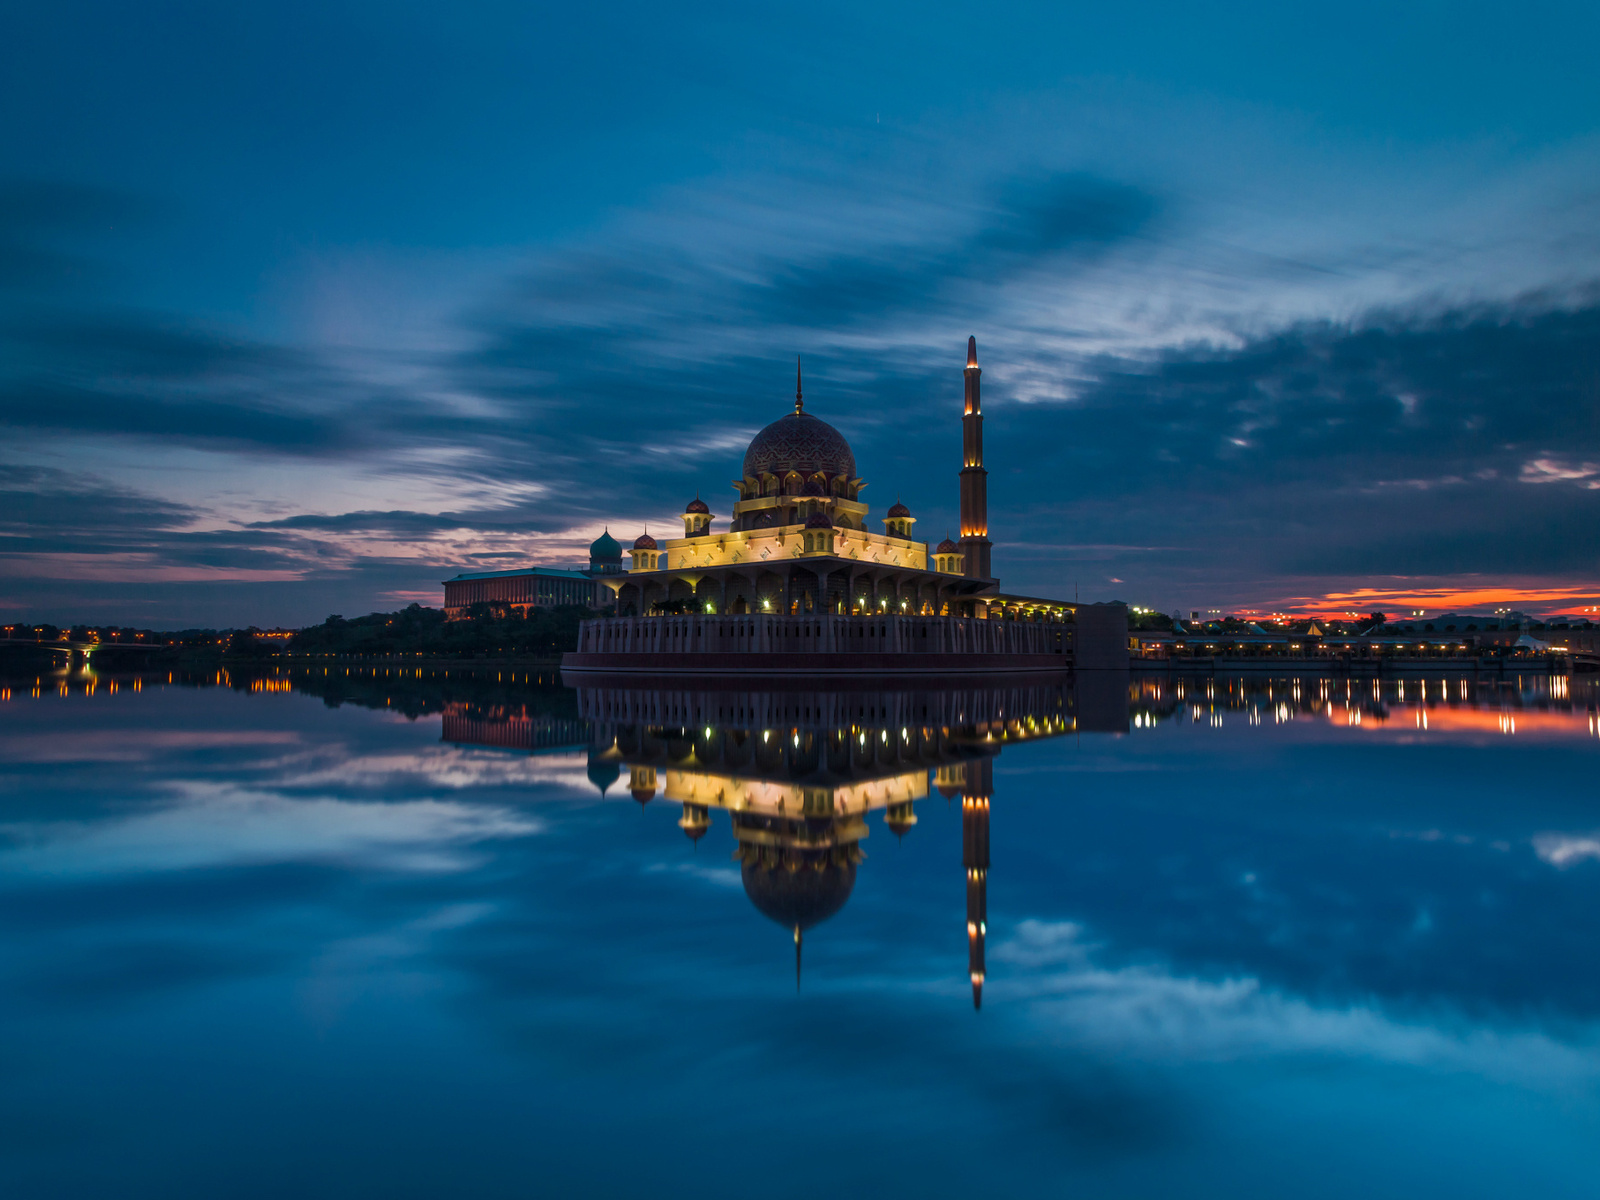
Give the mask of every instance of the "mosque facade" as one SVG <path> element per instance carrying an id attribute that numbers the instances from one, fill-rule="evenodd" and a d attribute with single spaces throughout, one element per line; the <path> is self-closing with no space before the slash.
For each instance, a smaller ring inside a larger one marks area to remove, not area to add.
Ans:
<path id="1" fill-rule="evenodd" d="M 633 541 L 625 571 L 602 574 L 603 559 L 591 558 L 591 568 L 618 616 L 713 614 L 960 616 L 986 618 L 1006 603 L 990 570 L 985 469 L 982 450 L 981 375 L 974 338 L 969 340 L 965 382 L 960 541 L 947 538 L 932 547 L 915 535 L 916 516 L 899 500 L 876 522 L 862 496 L 866 486 L 848 441 L 831 425 L 806 410 L 799 368 L 793 409 L 758 432 L 745 452 L 727 529 L 714 529 L 718 517 L 698 495 L 684 507 L 682 537 L 658 540 L 646 532 Z M 1068 606 L 1045 601 L 1023 602 L 1030 615 L 1063 619 Z"/>

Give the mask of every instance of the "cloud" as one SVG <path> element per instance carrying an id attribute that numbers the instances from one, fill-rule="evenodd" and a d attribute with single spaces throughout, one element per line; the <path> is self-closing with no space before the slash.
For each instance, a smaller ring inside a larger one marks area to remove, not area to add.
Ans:
<path id="1" fill-rule="evenodd" d="M 1075 173 L 1011 181 L 994 200 L 979 207 L 976 225 L 943 242 L 919 240 L 880 247 L 874 254 L 843 254 L 770 266 L 767 276 L 735 288 L 727 298 L 728 308 L 749 313 L 767 323 L 837 332 L 854 322 L 868 318 L 876 325 L 908 315 L 955 312 L 968 304 L 956 291 L 970 287 L 999 288 L 1025 274 L 1050 272 L 1057 278 L 1137 233 L 1158 209 L 1153 197 L 1127 185 Z"/>
<path id="2" fill-rule="evenodd" d="M 81 825 L 71 822 L 11 823 L 0 828 L 10 845 L 0 849 L 0 859 L 11 873 L 60 878 L 110 876 L 280 862 L 356 864 L 368 868 L 420 872 L 457 871 L 471 865 L 470 845 L 486 840 L 529 836 L 543 828 L 538 820 L 503 808 L 419 799 L 388 804 L 351 802 L 330 797 L 292 797 L 225 784 L 176 784 L 173 799 L 120 818 Z"/>
<path id="3" fill-rule="evenodd" d="M 1534 849 L 1540 859 L 1558 868 L 1564 869 L 1591 859 L 1600 860 L 1600 836 L 1589 835 L 1585 836 L 1554 833 L 1542 833 L 1533 838 Z"/>
<path id="4" fill-rule="evenodd" d="M 587 755 L 582 752 L 548 752 L 529 754 L 479 747 L 437 744 L 390 754 L 360 753 L 342 749 L 315 763 L 284 764 L 282 783 L 288 789 L 363 788 L 384 796 L 397 787 L 449 792 L 483 788 L 555 789 L 536 793 L 536 799 L 558 798 L 591 801 L 599 799 L 587 774 Z"/>
<path id="5" fill-rule="evenodd" d="M 994 948 L 995 958 L 1021 969 L 989 983 L 999 1000 L 1025 1003 L 1042 1031 L 1128 1062 L 1231 1061 L 1269 1056 L 1316 1054 L 1471 1072 L 1498 1081 L 1563 1088 L 1600 1079 L 1600 1062 L 1585 1032 L 1566 1038 L 1534 1028 L 1488 1027 L 1436 1015 L 1432 1021 L 1408 1020 L 1367 1002 L 1334 1007 L 1268 987 L 1250 975 L 1216 978 L 1177 974 L 1153 965 L 1103 968 L 1080 942 L 1082 931 L 1074 922 L 1021 921 L 1014 936 Z"/>
<path id="6" fill-rule="evenodd" d="M 414 535 L 467 527 L 482 527 L 489 522 L 486 514 L 463 515 L 443 513 L 438 514 L 399 510 L 384 512 L 361 511 L 336 514 L 307 513 L 273 520 L 251 522 L 248 527 L 254 529 L 285 529 L 342 532 L 378 532 Z"/>
<path id="7" fill-rule="evenodd" d="M 143 534 L 180 528 L 192 522 L 197 514 L 189 506 L 139 492 L 83 474 L 55 468 L 0 463 L 0 532 L 9 538 L 27 538 L 45 530 L 56 532 L 75 530 L 102 538 L 107 532 Z"/>
<path id="8" fill-rule="evenodd" d="M 319 555 L 316 544 L 271 533 L 204 527 L 216 520 L 203 510 L 105 480 L 91 473 L 0 463 L 0 569 L 15 588 L 27 579 L 144 582 L 299 579 L 316 566 Z"/>
<path id="9" fill-rule="evenodd" d="M 1085 929 L 1081 924 L 1069 921 L 1044 921 L 1028 918 L 1018 923 L 1013 934 L 995 947 L 992 953 L 995 960 L 1027 969 L 1035 969 L 1046 966 L 1085 966 L 1095 946 L 1084 940 Z"/>
<path id="10" fill-rule="evenodd" d="M 726 867 L 707 867 L 699 864 L 678 862 L 670 863 L 659 862 L 646 865 L 644 871 L 648 874 L 673 873 L 722 889 L 731 890 L 741 890 L 743 886 L 741 874 L 737 869 Z"/>
<path id="11" fill-rule="evenodd" d="M 14 321 L 0 329 L 8 350 L 6 369 L 0 376 L 0 425 L 23 435 L 57 434 L 110 436 L 274 454 L 322 456 L 352 453 L 375 436 L 380 440 L 401 424 L 414 433 L 427 421 L 414 419 L 412 399 L 351 378 L 314 354 L 207 330 L 196 323 L 163 323 L 143 314 L 100 314 L 45 317 Z"/>
<path id="12" fill-rule="evenodd" d="M 1556 482 L 1590 480 L 1600 473 L 1600 463 L 1585 462 L 1578 464 L 1569 464 L 1557 457 L 1546 455 L 1524 463 L 1519 474 L 1520 482 L 1537 484 Z M 1587 488 L 1600 488 L 1600 480 L 1583 484 Z"/>

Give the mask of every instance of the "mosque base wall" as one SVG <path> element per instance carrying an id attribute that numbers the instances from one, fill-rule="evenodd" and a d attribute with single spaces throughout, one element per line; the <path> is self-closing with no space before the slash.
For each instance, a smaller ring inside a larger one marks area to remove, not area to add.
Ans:
<path id="1" fill-rule="evenodd" d="M 1063 674 L 1071 670 L 1071 654 L 895 653 L 755 653 L 692 654 L 646 653 L 593 654 L 567 653 L 561 663 L 563 675 L 729 676 L 734 675 L 784 676 L 880 676 L 897 675 L 943 676 L 1051 673 Z"/>
<path id="2" fill-rule="evenodd" d="M 1066 671 L 1072 667 L 1073 629 L 1069 624 L 962 618 L 828 615 L 786 616 L 766 614 L 696 615 L 592 619 L 581 624 L 577 650 L 562 657 L 564 672 L 721 675 L 732 674 L 810 675 L 955 674 Z"/>

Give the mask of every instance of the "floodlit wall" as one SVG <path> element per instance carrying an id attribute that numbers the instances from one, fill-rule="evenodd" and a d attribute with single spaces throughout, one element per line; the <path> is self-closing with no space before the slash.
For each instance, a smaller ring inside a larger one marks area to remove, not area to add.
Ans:
<path id="1" fill-rule="evenodd" d="M 1004 654 L 1038 655 L 1067 653 L 1071 648 L 1071 626 L 1055 623 L 999 621 L 969 618 L 908 617 L 784 616 L 757 614 L 724 616 L 706 615 L 600 619 L 582 622 L 577 653 L 720 654 L 739 653 Z M 1125 642 L 1126 610 L 1117 607 L 1122 616 Z M 1126 666 L 1126 648 L 1124 643 L 1122 665 Z"/>

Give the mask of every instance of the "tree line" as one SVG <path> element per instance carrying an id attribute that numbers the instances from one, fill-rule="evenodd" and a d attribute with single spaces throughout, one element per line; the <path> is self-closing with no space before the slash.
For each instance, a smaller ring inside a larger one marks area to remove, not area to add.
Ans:
<path id="1" fill-rule="evenodd" d="M 446 620 L 444 611 L 413 604 L 394 613 L 376 613 L 348 619 L 335 613 L 322 623 L 299 631 L 289 641 L 287 651 L 295 655 L 329 654 L 381 656 L 415 654 L 451 657 L 553 656 L 576 649 L 580 622 L 596 614 L 584 604 L 522 610 L 486 602 L 469 607 L 459 620 Z"/>

